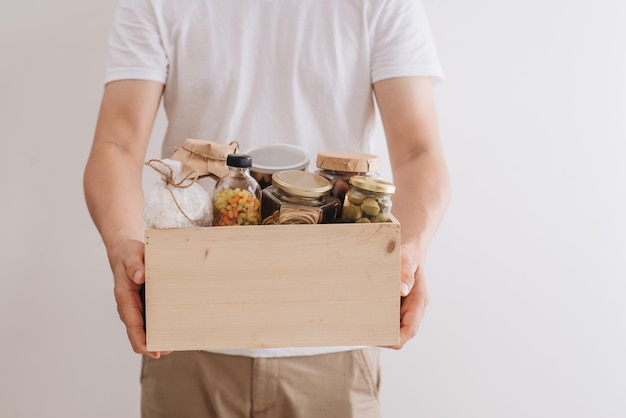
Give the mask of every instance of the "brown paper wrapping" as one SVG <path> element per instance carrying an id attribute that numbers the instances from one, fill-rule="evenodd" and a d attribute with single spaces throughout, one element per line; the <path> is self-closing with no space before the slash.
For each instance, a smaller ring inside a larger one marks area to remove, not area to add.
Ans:
<path id="1" fill-rule="evenodd" d="M 316 166 L 321 169 L 346 172 L 365 173 L 378 171 L 380 167 L 380 161 L 378 156 L 370 154 L 362 153 L 336 152 L 321 152 L 317 154 Z"/>
<path id="2" fill-rule="evenodd" d="M 236 153 L 239 149 L 239 145 L 235 140 L 227 144 L 218 143 L 213 141 L 187 138 L 180 147 L 176 149 L 171 159 L 180 161 L 183 165 L 180 176 L 184 177 L 196 170 L 199 178 L 210 176 L 221 178 L 227 175 L 229 170 L 226 164 L 226 159 L 229 154 Z"/>

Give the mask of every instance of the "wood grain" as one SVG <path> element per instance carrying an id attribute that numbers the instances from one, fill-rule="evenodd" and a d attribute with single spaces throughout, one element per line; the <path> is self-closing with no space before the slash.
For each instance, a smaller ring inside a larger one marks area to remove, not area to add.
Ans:
<path id="1" fill-rule="evenodd" d="M 344 345 L 391 345 L 399 342 L 400 282 L 400 225 L 395 222 L 382 224 L 284 225 L 181 229 L 147 229 L 146 234 L 146 320 L 148 349 L 152 351 L 210 349 Z"/>

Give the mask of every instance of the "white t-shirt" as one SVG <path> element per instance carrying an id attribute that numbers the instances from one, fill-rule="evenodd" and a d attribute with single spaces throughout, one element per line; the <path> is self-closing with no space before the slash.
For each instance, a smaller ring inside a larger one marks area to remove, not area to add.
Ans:
<path id="1" fill-rule="evenodd" d="M 236 138 L 243 150 L 262 145 L 281 143 L 293 144 L 307 149 L 314 160 L 319 151 L 374 152 L 375 130 L 375 109 L 372 94 L 372 84 L 382 79 L 406 76 L 429 76 L 435 79 L 443 78 L 427 20 L 419 0 L 120 0 L 110 38 L 110 56 L 105 82 L 126 79 L 154 80 L 165 84 L 163 104 L 169 122 L 162 149 L 165 158 L 186 138 L 201 138 L 226 143 Z M 321 347 L 228 351 L 232 354 L 266 357 L 314 354 L 345 350 L 349 347 Z"/>

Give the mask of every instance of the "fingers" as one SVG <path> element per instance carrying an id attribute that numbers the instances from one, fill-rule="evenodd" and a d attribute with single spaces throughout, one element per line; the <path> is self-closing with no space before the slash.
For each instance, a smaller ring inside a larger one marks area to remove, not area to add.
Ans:
<path id="1" fill-rule="evenodd" d="M 148 352 L 146 344 L 146 335 L 144 329 L 144 323 L 142 313 L 142 304 L 137 290 L 133 289 L 127 289 L 116 287 L 115 294 L 120 318 L 126 327 L 127 335 L 133 350 L 135 353 L 149 356 L 156 359 L 165 354 L 169 354 L 171 352 Z"/>
<path id="2" fill-rule="evenodd" d="M 143 327 L 127 326 L 127 334 L 132 347 L 135 353 L 145 355 L 151 357 L 155 359 L 159 359 L 162 355 L 166 355 L 172 352 L 151 352 L 147 350 L 146 341 L 146 336 Z"/>
<path id="3" fill-rule="evenodd" d="M 402 301 L 402 310 L 406 312 L 401 313 L 400 334 L 400 342 L 396 345 L 386 347 L 389 348 L 399 350 L 411 339 L 416 336 L 421 322 L 424 316 L 425 308 L 418 306 L 420 304 L 410 299 L 414 299 L 412 294 L 411 294 Z"/>
<path id="4" fill-rule="evenodd" d="M 426 305 L 424 301 L 418 301 L 413 304 L 414 305 L 401 316 L 400 341 L 399 348 L 401 348 L 410 340 L 416 336 L 423 318 L 424 318 Z"/>
<path id="5" fill-rule="evenodd" d="M 168 354 L 170 353 L 152 352 L 148 352 L 146 344 L 146 335 L 144 330 L 143 307 L 139 293 L 140 285 L 145 281 L 144 266 L 144 244 L 138 241 L 129 243 L 124 248 L 119 259 L 119 264 L 122 268 L 116 269 L 115 276 L 115 286 L 114 291 L 119 317 L 125 325 L 128 338 L 134 352 L 140 354 L 146 355 L 151 357 L 157 359 L 163 354 Z"/>
<path id="6" fill-rule="evenodd" d="M 425 315 L 425 311 L 429 301 L 428 293 L 424 275 L 419 269 L 415 276 L 416 277 L 415 284 L 409 294 L 402 299 L 400 317 L 400 341 L 397 345 L 386 347 L 394 349 L 401 349 L 408 341 L 416 336 L 420 325 Z"/>
<path id="7" fill-rule="evenodd" d="M 140 354 L 146 355 L 156 359 L 160 358 L 160 353 L 151 353 L 147 351 L 146 340 L 146 336 L 143 327 L 126 326 L 128 338 L 135 353 Z"/>
<path id="8" fill-rule="evenodd" d="M 137 289 L 130 287 L 126 288 L 116 285 L 114 290 L 119 316 L 121 320 L 125 325 L 129 339 L 134 351 L 138 353 L 143 353 L 146 340 L 145 333 L 143 328 L 144 324 L 142 313 L 143 308 L 141 302 Z"/>

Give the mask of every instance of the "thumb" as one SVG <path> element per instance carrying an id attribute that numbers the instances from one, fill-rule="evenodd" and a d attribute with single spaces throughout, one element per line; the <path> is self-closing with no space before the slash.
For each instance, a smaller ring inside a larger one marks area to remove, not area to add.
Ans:
<path id="1" fill-rule="evenodd" d="M 129 272 L 129 277 L 131 277 L 133 281 L 138 284 L 142 284 L 145 280 L 144 275 L 144 271 L 143 266 L 139 266 L 138 268 L 134 269 L 134 273 L 132 273 L 132 277 Z M 132 268 L 130 271 L 133 271 Z"/>
<path id="2" fill-rule="evenodd" d="M 403 296 L 407 296 L 410 292 L 413 287 L 415 282 L 414 275 L 410 272 L 404 272 L 406 273 L 402 275 L 401 290 L 401 295 Z"/>
<path id="3" fill-rule="evenodd" d="M 142 284 L 145 280 L 144 271 L 144 264 L 142 258 L 139 254 L 133 253 L 135 254 L 128 255 L 124 260 L 124 264 L 126 271 L 127 276 L 134 282 L 138 284 Z"/>
<path id="4" fill-rule="evenodd" d="M 409 294 L 415 283 L 415 275 L 420 266 L 419 266 L 418 262 L 410 257 L 408 252 L 403 252 L 401 259 L 401 296 L 405 297 Z"/>

